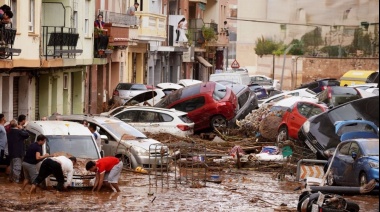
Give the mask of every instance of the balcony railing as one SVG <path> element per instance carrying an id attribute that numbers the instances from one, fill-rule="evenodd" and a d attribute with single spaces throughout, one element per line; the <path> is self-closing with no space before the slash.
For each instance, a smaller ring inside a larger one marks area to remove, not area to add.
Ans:
<path id="1" fill-rule="evenodd" d="M 13 59 L 13 56 L 17 56 L 21 53 L 21 49 L 14 49 L 13 46 L 15 39 L 16 34 L 16 30 L 11 28 L 0 27 L 0 59 L 6 59 L 10 57 L 10 59 Z"/>
<path id="2" fill-rule="evenodd" d="M 126 14 L 121 13 L 109 12 L 108 21 L 109 23 L 113 23 L 115 25 L 133 26 L 139 26 L 140 24 L 138 18 L 139 17 L 134 16 L 130 16 Z"/>
<path id="3" fill-rule="evenodd" d="M 192 34 L 190 36 L 194 43 L 195 47 L 204 47 L 204 46 L 206 42 L 202 32 L 203 27 L 208 27 L 214 30 L 217 38 L 217 40 L 213 42 L 209 42 L 208 41 L 207 46 L 224 46 L 228 45 L 228 31 L 225 29 L 218 29 L 218 24 L 214 23 L 204 23 L 202 19 L 192 19 L 189 21 L 188 28 L 188 33 Z"/>
<path id="4" fill-rule="evenodd" d="M 42 26 L 42 37 L 43 55 L 47 61 L 48 58 L 75 58 L 77 54 L 80 54 L 84 51 L 81 49 L 76 49 L 77 43 L 79 38 L 79 34 L 77 33 L 75 28 L 56 27 Z"/>
<path id="5" fill-rule="evenodd" d="M 129 41 L 138 37 L 138 29 L 135 27 L 130 26 L 130 27 L 120 25 L 116 25 L 113 23 L 106 23 L 104 27 L 107 31 L 109 38 L 109 45 L 114 46 L 127 46 Z"/>
<path id="6" fill-rule="evenodd" d="M 167 23 L 166 25 L 167 16 L 165 15 L 141 12 L 136 12 L 136 15 L 140 21 L 141 24 L 139 28 L 139 32 L 138 35 L 140 40 L 159 40 L 164 41 L 166 38 Z"/>

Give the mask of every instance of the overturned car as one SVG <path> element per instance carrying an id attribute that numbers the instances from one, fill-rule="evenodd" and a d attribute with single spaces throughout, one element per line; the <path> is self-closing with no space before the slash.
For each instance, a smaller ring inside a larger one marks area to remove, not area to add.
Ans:
<path id="1" fill-rule="evenodd" d="M 315 153 L 316 153 L 318 158 L 323 159 L 327 157 L 322 153 L 326 150 L 332 148 L 336 148 L 340 141 L 340 136 L 336 134 L 334 124 L 339 121 L 350 120 L 366 120 L 374 123 L 378 128 L 379 124 L 379 99 L 377 96 L 357 100 L 346 103 L 321 114 L 312 117 L 307 120 L 302 126 L 298 134 L 299 140 L 304 141 L 307 146 Z"/>

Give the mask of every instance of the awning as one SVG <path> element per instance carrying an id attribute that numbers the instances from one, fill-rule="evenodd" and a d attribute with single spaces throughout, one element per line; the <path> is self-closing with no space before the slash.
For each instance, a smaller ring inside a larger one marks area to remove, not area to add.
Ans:
<path id="1" fill-rule="evenodd" d="M 213 67 L 209 62 L 202 57 L 201 56 L 197 56 L 196 59 L 204 66 L 208 68 Z"/>

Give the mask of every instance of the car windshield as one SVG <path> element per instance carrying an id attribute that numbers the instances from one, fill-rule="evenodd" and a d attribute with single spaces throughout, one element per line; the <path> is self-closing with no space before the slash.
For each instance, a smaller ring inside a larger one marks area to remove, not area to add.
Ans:
<path id="1" fill-rule="evenodd" d="M 227 92 L 227 87 L 221 84 L 217 83 L 215 83 L 215 87 L 213 95 L 213 98 L 218 101 L 223 99 L 226 96 Z"/>
<path id="2" fill-rule="evenodd" d="M 148 137 L 136 129 L 129 125 L 123 122 L 113 122 L 111 123 L 103 123 L 102 126 L 112 133 L 120 140 L 121 137 L 126 135 L 130 137 L 133 137 L 139 139 L 144 139 Z"/>
<path id="3" fill-rule="evenodd" d="M 336 86 L 334 87 L 332 87 L 332 94 L 337 95 L 359 95 L 358 91 L 356 89 L 348 87 L 344 87 Z"/>
<path id="4" fill-rule="evenodd" d="M 362 144 L 362 147 L 365 155 L 370 156 L 378 156 L 379 154 L 379 141 L 377 140 L 369 140 L 365 142 L 360 143 Z"/>
<path id="5" fill-rule="evenodd" d="M 46 147 L 47 151 L 50 155 L 56 153 L 67 153 L 71 155 L 79 158 L 92 159 L 98 159 L 99 157 L 94 141 L 92 136 L 88 135 L 89 136 L 70 135 L 46 136 L 47 138 Z"/>

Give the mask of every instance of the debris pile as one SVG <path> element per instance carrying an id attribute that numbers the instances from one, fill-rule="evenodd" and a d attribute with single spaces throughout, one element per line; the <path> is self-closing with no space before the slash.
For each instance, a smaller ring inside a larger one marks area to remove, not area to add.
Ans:
<path id="1" fill-rule="evenodd" d="M 255 137 L 261 136 L 267 139 L 275 140 L 277 136 L 277 129 L 282 119 L 283 111 L 272 111 L 270 110 L 273 105 L 269 104 L 268 105 L 264 105 L 258 109 L 253 111 L 245 117 L 245 119 L 236 122 L 237 126 L 239 127 L 241 131 L 245 131 L 250 136 L 257 136 Z"/>

